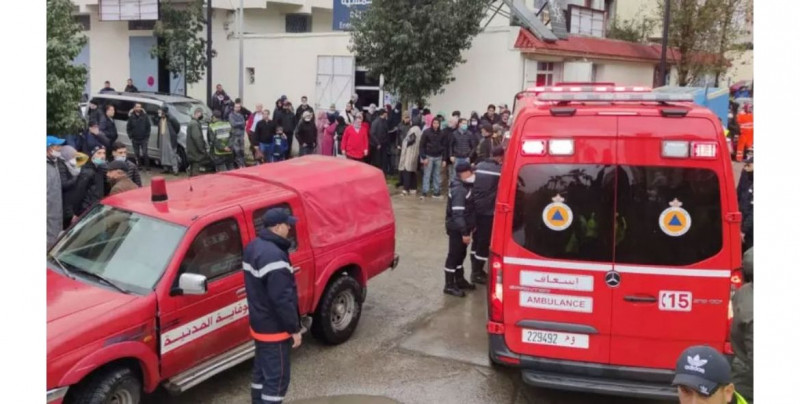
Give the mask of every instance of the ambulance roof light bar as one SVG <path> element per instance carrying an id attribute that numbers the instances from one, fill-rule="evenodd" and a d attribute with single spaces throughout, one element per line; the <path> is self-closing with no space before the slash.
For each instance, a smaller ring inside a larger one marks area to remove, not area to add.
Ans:
<path id="1" fill-rule="evenodd" d="M 538 86 L 529 88 L 527 91 L 539 94 L 553 92 L 557 93 L 572 92 L 614 92 L 618 93 L 625 92 L 631 93 L 650 92 L 653 90 L 649 87 L 639 86 L 616 86 L 610 83 L 598 83 L 599 85 L 585 85 L 582 83 L 576 83 L 573 85 L 567 85 L 570 83 L 558 83 L 561 85 L 553 86 Z"/>
<path id="2" fill-rule="evenodd" d="M 577 92 L 555 93 L 546 92 L 538 95 L 537 99 L 541 101 L 564 102 L 630 102 L 694 102 L 694 97 L 690 94 L 679 94 L 660 93 L 642 92 L 630 93 L 610 92 L 606 93 L 602 92 Z"/>

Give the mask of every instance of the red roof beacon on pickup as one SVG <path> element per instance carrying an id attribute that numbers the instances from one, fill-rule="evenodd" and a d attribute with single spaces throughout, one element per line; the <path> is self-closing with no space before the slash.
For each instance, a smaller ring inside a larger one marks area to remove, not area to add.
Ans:
<path id="1" fill-rule="evenodd" d="M 740 284 L 741 249 L 738 210 L 733 174 L 720 121 L 710 110 L 693 104 L 691 95 L 653 92 L 643 87 L 619 87 L 611 83 L 571 83 L 548 87 L 534 87 L 517 95 L 512 129 L 499 184 L 492 239 L 488 290 L 489 306 L 489 353 L 493 363 L 520 368 L 525 383 L 551 388 L 605 394 L 666 399 L 675 398 L 672 369 L 679 354 L 690 345 L 706 344 L 731 354 L 728 341 L 730 293 Z"/>
<path id="2" fill-rule="evenodd" d="M 154 178 L 151 189 L 141 189 L 106 198 L 66 232 L 47 255 L 47 403 L 84 402 L 87 397 L 103 395 L 103 403 L 123 394 L 129 402 L 139 402 L 142 392 L 151 392 L 162 383 L 170 392 L 182 392 L 223 371 L 253 357 L 254 348 L 250 334 L 242 267 L 242 248 L 257 235 L 263 213 L 271 207 L 287 207 L 299 220 L 290 234 L 290 256 L 298 286 L 299 308 L 302 315 L 314 315 L 311 333 L 331 345 L 345 342 L 353 333 L 359 321 L 369 279 L 399 264 L 395 251 L 395 220 L 382 172 L 365 164 L 322 156 L 308 156 L 288 161 L 172 182 Z"/>

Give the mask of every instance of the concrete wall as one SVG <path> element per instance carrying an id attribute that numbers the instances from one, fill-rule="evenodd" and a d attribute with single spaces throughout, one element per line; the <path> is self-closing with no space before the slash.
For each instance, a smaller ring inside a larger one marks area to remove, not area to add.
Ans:
<path id="1" fill-rule="evenodd" d="M 506 103 L 510 106 L 513 102 L 514 95 L 522 89 L 523 67 L 523 58 L 519 52 L 512 48 L 518 34 L 518 27 L 507 27 L 503 28 L 490 28 L 473 39 L 472 47 L 464 52 L 465 63 L 457 66 L 452 73 L 457 79 L 444 88 L 444 93 L 431 98 L 429 102 L 435 111 L 442 110 L 446 111 L 459 110 L 464 114 L 473 110 L 483 113 L 488 104 Z"/>
<path id="2" fill-rule="evenodd" d="M 631 86 L 652 86 L 654 74 L 655 65 L 648 63 L 639 63 L 612 61 L 595 61 L 596 67 L 596 81 L 601 82 L 613 82 L 618 85 Z"/>

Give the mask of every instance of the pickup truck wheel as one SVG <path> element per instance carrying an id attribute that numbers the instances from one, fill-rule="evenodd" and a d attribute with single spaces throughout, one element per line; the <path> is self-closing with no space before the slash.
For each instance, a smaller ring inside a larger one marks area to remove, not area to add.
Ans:
<path id="1" fill-rule="evenodd" d="M 142 389 L 140 379 L 128 368 L 114 368 L 105 372 L 92 376 L 82 388 L 77 393 L 72 402 L 75 404 L 139 404 L 140 402 Z"/>
<path id="2" fill-rule="evenodd" d="M 352 335 L 359 321 L 362 307 L 361 288 L 359 284 L 354 278 L 345 275 L 338 278 L 328 287 L 320 302 L 315 314 L 311 331 L 315 337 L 329 344 L 334 345 L 340 344 L 348 340 Z"/>

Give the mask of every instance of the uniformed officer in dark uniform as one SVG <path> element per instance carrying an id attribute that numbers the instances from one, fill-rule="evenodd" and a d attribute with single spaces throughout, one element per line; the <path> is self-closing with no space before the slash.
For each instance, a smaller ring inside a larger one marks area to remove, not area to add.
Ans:
<path id="1" fill-rule="evenodd" d="M 473 188 L 474 201 L 476 213 L 476 228 L 472 245 L 471 258 L 472 269 L 471 276 L 471 282 L 481 284 L 486 284 L 486 275 L 484 271 L 484 266 L 488 260 L 488 256 L 494 216 L 494 211 L 498 185 L 500 177 L 501 166 L 504 154 L 503 146 L 496 146 L 491 151 L 490 157 L 479 163 L 476 167 L 475 174 L 476 178 Z"/>
<path id="2" fill-rule="evenodd" d="M 244 277 L 249 311 L 251 334 L 255 340 L 255 354 L 251 390 L 253 404 L 282 403 L 290 382 L 289 350 L 300 346 L 302 340 L 301 331 L 301 323 L 298 313 L 298 303 L 297 288 L 288 252 L 291 243 L 287 238 L 291 228 L 297 221 L 286 208 L 274 208 L 268 210 L 263 217 L 264 228 L 258 232 L 258 236 L 248 244 L 244 251 L 243 258 Z"/>
<path id="3" fill-rule="evenodd" d="M 466 162 L 461 162 L 455 167 L 456 177 L 451 181 L 446 212 L 446 229 L 449 239 L 449 249 L 445 264 L 445 284 L 444 293 L 459 297 L 465 297 L 463 289 L 474 290 L 475 286 L 468 282 L 464 277 L 463 262 L 467 254 L 467 248 L 471 241 L 471 237 L 475 227 L 475 210 L 473 201 L 472 188 L 475 181 L 475 175 L 470 164 Z"/>
<path id="4" fill-rule="evenodd" d="M 734 355 L 732 363 L 732 379 L 737 391 L 751 404 L 753 400 L 754 321 L 753 298 L 753 247 L 744 253 L 742 265 L 745 284 L 735 293 L 732 299 L 733 317 L 730 333 L 730 340 Z"/>

